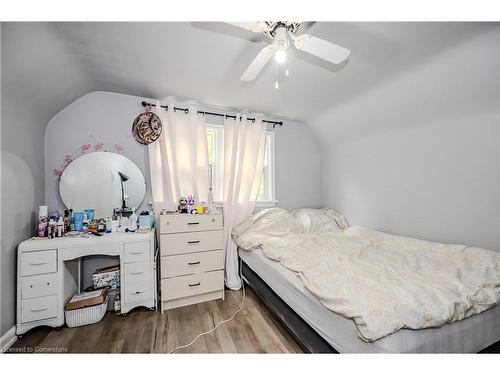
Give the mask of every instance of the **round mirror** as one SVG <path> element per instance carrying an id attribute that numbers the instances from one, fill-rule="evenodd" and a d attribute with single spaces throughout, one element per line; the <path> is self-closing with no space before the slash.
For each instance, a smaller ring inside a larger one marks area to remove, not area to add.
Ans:
<path id="1" fill-rule="evenodd" d="M 61 175 L 59 187 L 60 196 L 66 207 L 78 212 L 90 208 L 95 209 L 95 217 L 98 218 L 111 216 L 115 208 L 138 208 L 144 199 L 145 191 L 145 179 L 140 169 L 130 160 L 122 155 L 108 152 L 95 152 L 80 156 L 68 165 Z"/>

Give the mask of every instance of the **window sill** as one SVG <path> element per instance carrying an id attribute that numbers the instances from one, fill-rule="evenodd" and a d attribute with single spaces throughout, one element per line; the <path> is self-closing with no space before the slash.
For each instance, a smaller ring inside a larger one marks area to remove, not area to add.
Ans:
<path id="1" fill-rule="evenodd" d="M 279 202 L 275 200 L 270 200 L 272 201 L 257 201 L 256 203 L 256 207 L 266 208 L 270 207 L 274 207 L 278 205 Z"/>
<path id="2" fill-rule="evenodd" d="M 275 207 L 277 206 L 279 202 L 275 200 L 270 200 L 272 201 L 257 201 L 256 203 L 256 207 L 261 208 L 268 208 Z M 223 202 L 221 201 L 216 201 L 216 207 L 219 208 L 223 208 Z"/>

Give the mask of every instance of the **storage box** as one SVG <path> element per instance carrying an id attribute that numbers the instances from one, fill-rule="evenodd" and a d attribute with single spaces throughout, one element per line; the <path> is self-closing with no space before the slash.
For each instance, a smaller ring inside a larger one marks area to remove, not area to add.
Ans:
<path id="1" fill-rule="evenodd" d="M 104 303 L 107 299 L 107 289 L 101 289 L 93 291 L 80 293 L 74 295 L 66 305 L 64 309 L 68 311 L 98 305 Z"/>
<path id="2" fill-rule="evenodd" d="M 111 266 L 99 269 L 95 271 L 92 277 L 93 281 L 93 285 L 95 289 L 107 287 L 114 289 L 120 288 L 120 269 L 119 265 L 114 265 L 116 266 Z"/>
<path id="3" fill-rule="evenodd" d="M 108 300 L 106 295 L 105 300 L 100 304 L 92 306 L 70 310 L 65 310 L 65 317 L 66 323 L 68 327 L 74 327 L 86 325 L 96 323 L 100 321 L 104 316 L 106 312 L 106 308 L 108 304 Z"/>
<path id="4" fill-rule="evenodd" d="M 154 215 L 139 215 L 138 219 L 139 225 L 139 229 L 144 231 L 148 230 L 151 230 L 154 226 Z"/>

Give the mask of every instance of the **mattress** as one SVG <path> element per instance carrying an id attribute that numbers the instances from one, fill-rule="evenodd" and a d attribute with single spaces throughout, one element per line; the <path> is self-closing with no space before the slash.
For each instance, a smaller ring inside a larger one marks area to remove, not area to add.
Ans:
<path id="1" fill-rule="evenodd" d="M 437 328 L 429 328 L 417 330 L 404 329 L 371 343 L 365 342 L 358 338 L 356 329 L 352 320 L 330 311 L 305 289 L 301 281 L 296 274 L 279 263 L 266 257 L 261 250 L 247 251 L 239 249 L 239 254 L 242 259 L 270 288 L 335 349 L 341 353 L 475 353 L 500 340 L 500 304 L 479 314 L 460 321 Z"/>

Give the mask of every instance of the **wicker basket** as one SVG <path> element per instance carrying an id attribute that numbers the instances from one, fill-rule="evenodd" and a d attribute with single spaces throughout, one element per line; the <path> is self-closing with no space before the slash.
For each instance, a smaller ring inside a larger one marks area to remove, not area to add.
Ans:
<path id="1" fill-rule="evenodd" d="M 104 316 L 106 312 L 108 303 L 108 296 L 102 304 L 73 310 L 65 310 L 65 315 L 66 323 L 68 327 L 76 327 L 85 325 L 92 324 L 99 322 Z"/>

